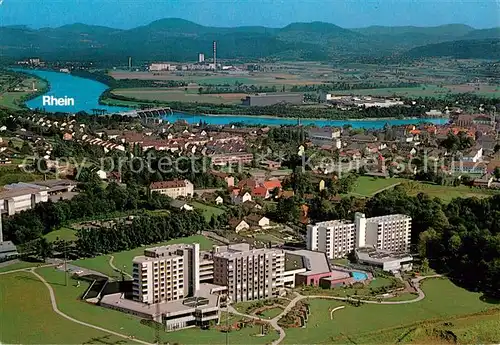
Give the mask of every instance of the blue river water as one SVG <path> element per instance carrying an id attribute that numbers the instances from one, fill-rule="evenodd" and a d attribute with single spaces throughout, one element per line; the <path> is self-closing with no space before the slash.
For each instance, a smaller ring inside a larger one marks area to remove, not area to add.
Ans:
<path id="1" fill-rule="evenodd" d="M 74 98 L 75 102 L 74 106 L 43 106 L 43 95 L 26 102 L 30 109 L 43 108 L 49 112 L 70 112 L 75 113 L 79 111 L 85 111 L 91 114 L 93 109 L 104 109 L 109 113 L 113 113 L 131 110 L 125 107 L 107 106 L 99 104 L 99 96 L 108 88 L 105 84 L 89 79 L 73 76 L 69 74 L 42 70 L 36 70 L 14 69 L 15 70 L 32 74 L 47 80 L 50 84 L 50 89 L 45 95 L 61 98 L 67 97 Z M 184 119 L 189 123 L 198 123 L 202 121 L 210 124 L 221 125 L 233 122 L 240 122 L 250 125 L 266 125 L 273 126 L 297 124 L 297 119 L 292 119 L 272 117 L 264 117 L 233 115 L 221 115 L 213 116 L 197 114 L 188 114 L 176 112 L 163 119 L 173 122 L 180 119 Z M 354 128 L 382 128 L 385 124 L 394 125 L 399 125 L 414 124 L 422 122 L 430 122 L 436 124 L 443 124 L 447 122 L 447 119 L 433 119 L 390 119 L 368 120 L 347 120 L 301 119 L 300 123 L 305 125 L 328 126 L 341 126 L 349 124 Z"/>

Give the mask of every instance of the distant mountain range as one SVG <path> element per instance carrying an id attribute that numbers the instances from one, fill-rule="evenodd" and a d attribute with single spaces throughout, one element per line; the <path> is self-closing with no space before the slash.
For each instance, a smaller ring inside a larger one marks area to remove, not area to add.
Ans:
<path id="1" fill-rule="evenodd" d="M 67 25 L 56 28 L 44 28 L 35 30 L 25 26 L 10 26 L 0 27 L 0 57 L 17 59 L 36 56 L 46 60 L 104 61 L 112 63 L 125 61 L 127 56 L 132 56 L 135 61 L 194 61 L 198 52 L 204 52 L 208 57 L 212 55 L 212 41 L 218 41 L 218 56 L 223 59 L 238 59 L 327 60 L 337 58 L 362 57 L 380 57 L 397 54 L 413 57 L 435 56 L 470 57 L 486 58 L 498 56 L 498 42 L 500 38 L 500 28 L 478 30 L 466 25 L 454 24 L 432 27 L 389 27 L 377 26 L 355 29 L 347 29 L 325 22 L 294 23 L 282 28 L 271 28 L 256 26 L 225 28 L 203 26 L 183 19 L 169 18 L 153 22 L 148 25 L 126 30 L 80 24 Z M 481 46 L 479 53 L 470 49 Z"/>

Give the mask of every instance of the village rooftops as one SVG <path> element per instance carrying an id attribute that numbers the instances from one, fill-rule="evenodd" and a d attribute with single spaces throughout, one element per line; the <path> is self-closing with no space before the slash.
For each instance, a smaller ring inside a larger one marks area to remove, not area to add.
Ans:
<path id="1" fill-rule="evenodd" d="M 169 181 L 164 181 L 154 182 L 150 184 L 150 189 L 154 190 L 155 189 L 162 189 L 177 188 L 186 187 L 186 181 L 184 180 L 173 180 Z"/>

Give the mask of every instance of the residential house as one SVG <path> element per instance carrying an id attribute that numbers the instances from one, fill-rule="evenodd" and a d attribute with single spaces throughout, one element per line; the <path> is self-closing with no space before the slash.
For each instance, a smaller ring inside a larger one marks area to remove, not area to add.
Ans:
<path id="1" fill-rule="evenodd" d="M 475 146 L 464 152 L 463 153 L 461 160 L 465 162 L 476 162 L 480 161 L 483 155 L 483 151 L 482 147 L 478 146 Z"/>
<path id="2" fill-rule="evenodd" d="M 486 163 L 482 162 L 462 161 L 453 161 L 451 165 L 451 171 L 455 173 L 482 174 L 480 175 L 487 173 L 487 167 Z"/>
<path id="3" fill-rule="evenodd" d="M 149 189 L 150 193 L 155 192 L 168 196 L 174 199 L 181 197 L 188 197 L 186 196 L 192 197 L 194 193 L 194 186 L 189 180 L 185 179 L 186 180 L 174 180 L 166 181 L 154 182 L 150 184 Z"/>
<path id="4" fill-rule="evenodd" d="M 234 218 L 229 221 L 229 225 L 230 229 L 236 231 L 234 232 L 238 233 L 241 231 L 247 230 L 251 228 L 250 227 L 248 223 L 244 220 Z"/>
<path id="5" fill-rule="evenodd" d="M 263 209 L 261 205 L 260 205 L 254 201 L 249 200 L 241 204 L 241 206 L 245 212 L 249 213 L 250 212 L 257 212 L 262 210 Z"/>
<path id="6" fill-rule="evenodd" d="M 225 181 L 228 187 L 233 187 L 235 184 L 234 177 L 229 174 L 222 172 L 214 170 L 213 170 L 209 173 L 212 175 L 222 179 Z"/>
<path id="7" fill-rule="evenodd" d="M 193 206 L 188 205 L 186 202 L 179 200 L 172 200 L 170 203 L 170 207 L 174 209 L 181 210 L 191 211 L 194 209 Z"/>
<path id="8" fill-rule="evenodd" d="M 242 193 L 240 189 L 233 189 L 231 193 L 231 202 L 236 205 L 238 205 L 252 200 L 252 195 L 248 192 Z"/>
<path id="9" fill-rule="evenodd" d="M 270 170 L 276 170 L 280 168 L 281 168 L 281 162 L 269 160 L 264 160 L 266 161 L 259 162 L 259 163 L 261 166 Z"/>
<path id="10" fill-rule="evenodd" d="M 266 227 L 270 225 L 270 221 L 267 217 L 257 214 L 251 214 L 245 218 L 246 222 L 252 227 L 259 227 L 261 228 Z"/>

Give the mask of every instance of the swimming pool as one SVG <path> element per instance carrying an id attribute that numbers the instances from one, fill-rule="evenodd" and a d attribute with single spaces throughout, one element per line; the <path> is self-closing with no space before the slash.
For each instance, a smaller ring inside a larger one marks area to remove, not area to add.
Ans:
<path id="1" fill-rule="evenodd" d="M 367 274 L 363 272 L 353 271 L 352 273 L 352 277 L 357 281 L 363 281 L 368 279 L 368 275 Z"/>

